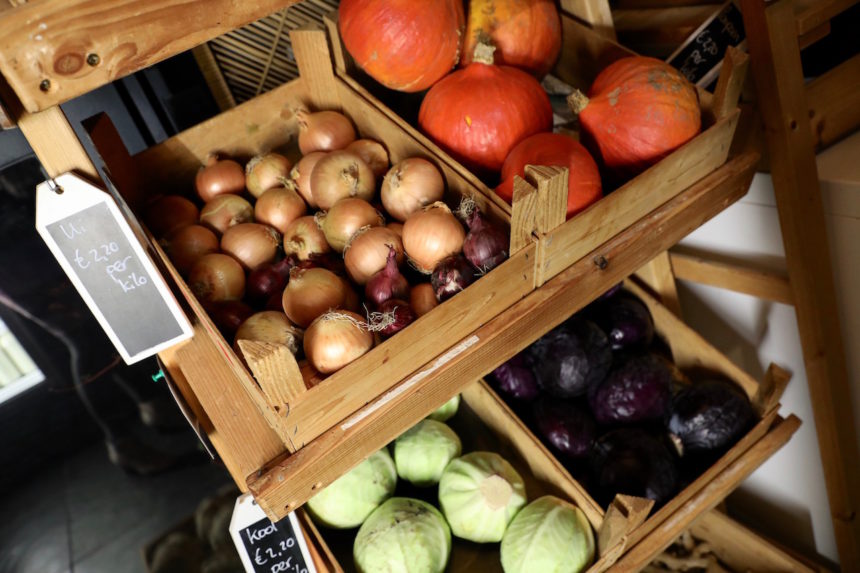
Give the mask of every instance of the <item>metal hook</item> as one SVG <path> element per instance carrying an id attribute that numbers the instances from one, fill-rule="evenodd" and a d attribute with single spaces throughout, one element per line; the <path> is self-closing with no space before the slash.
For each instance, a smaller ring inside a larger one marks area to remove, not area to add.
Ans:
<path id="1" fill-rule="evenodd" d="M 42 174 L 45 178 L 50 190 L 54 192 L 59 195 L 63 194 L 64 191 L 62 187 L 58 184 L 54 178 L 50 177 L 44 167 L 40 164 L 39 168 Z"/>

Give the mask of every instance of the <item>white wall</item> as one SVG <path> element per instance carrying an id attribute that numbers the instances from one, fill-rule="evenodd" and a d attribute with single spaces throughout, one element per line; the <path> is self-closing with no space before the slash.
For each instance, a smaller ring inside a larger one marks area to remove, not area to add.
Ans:
<path id="1" fill-rule="evenodd" d="M 775 539 L 804 552 L 817 553 L 834 561 L 838 559 L 828 505 L 799 337 L 793 307 L 719 289 L 682 282 L 679 286 L 685 320 L 752 375 L 760 377 L 772 361 L 794 373 L 783 401 L 783 414 L 795 413 L 804 423 L 788 445 L 750 477 L 730 500 L 729 508 L 736 515 Z M 818 165 L 827 220 L 842 328 L 853 392 L 855 419 L 860 419 L 860 307 L 857 301 L 860 283 L 860 132 L 819 155 Z M 768 268 L 786 268 L 771 178 L 758 173 L 747 196 L 685 239 L 678 247 L 680 251 L 713 253 L 733 259 L 751 261 Z"/>

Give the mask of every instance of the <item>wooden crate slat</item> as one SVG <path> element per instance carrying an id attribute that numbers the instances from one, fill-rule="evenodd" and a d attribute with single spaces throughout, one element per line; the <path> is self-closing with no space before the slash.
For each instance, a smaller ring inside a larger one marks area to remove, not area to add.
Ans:
<path id="1" fill-rule="evenodd" d="M 785 304 L 793 304 L 793 297 L 787 273 L 755 268 L 750 266 L 712 260 L 704 257 L 672 252 L 671 257 L 672 265 L 678 280 L 685 280 L 726 289 Z"/>
<path id="2" fill-rule="evenodd" d="M 801 36 L 806 34 L 856 4 L 858 0 L 791 0 L 794 8 L 797 26 L 797 35 Z"/>
<path id="3" fill-rule="evenodd" d="M 856 88 L 860 80 L 860 53 L 806 84 L 806 93 L 813 139 L 817 148 L 825 148 L 857 129 L 860 124 L 860 89 Z"/>

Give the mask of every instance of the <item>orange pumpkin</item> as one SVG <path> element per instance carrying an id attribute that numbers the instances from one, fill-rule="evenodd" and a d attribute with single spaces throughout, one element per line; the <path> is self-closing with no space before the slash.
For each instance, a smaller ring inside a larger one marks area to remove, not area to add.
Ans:
<path id="1" fill-rule="evenodd" d="M 344 46 L 359 66 L 373 78 L 388 88 L 406 92 L 415 92 L 427 89 L 455 67 L 459 59 L 461 37 L 466 26 L 462 0 L 417 1 L 413 0 L 342 0 L 339 5 L 338 24 Z"/>
<path id="2" fill-rule="evenodd" d="M 519 67 L 541 78 L 549 71 L 557 60 L 561 47 L 561 27 L 559 13 L 553 0 L 470 0 L 461 67 L 470 64 L 475 46 L 481 41 L 488 42 L 496 46 L 495 63 Z"/>
<path id="3" fill-rule="evenodd" d="M 565 135 L 552 133 L 540 133 L 524 140 L 514 147 L 506 159 L 501 171 L 502 183 L 495 189 L 496 193 L 510 204 L 513 196 L 513 180 L 515 175 L 524 177 L 525 165 L 534 165 L 567 167 L 569 171 L 567 206 L 567 218 L 571 217 L 602 197 L 602 189 L 600 175 L 595 161 L 584 147 L 574 139 Z"/>
<path id="4" fill-rule="evenodd" d="M 552 126 L 552 109 L 548 96 L 534 77 L 519 69 L 508 66 L 493 65 L 492 47 L 480 43 L 471 64 L 446 76 L 428 91 L 419 110 L 418 123 L 423 132 L 457 160 L 483 176 L 500 169 L 508 153 L 520 141 L 533 134 L 550 130 Z"/>
<path id="5" fill-rule="evenodd" d="M 586 97 L 576 90 L 568 100 L 574 112 L 578 114 L 583 142 L 608 171 L 617 177 L 631 177 L 643 171 L 694 137 L 701 129 L 701 120 L 697 93 L 693 85 L 674 68 L 654 58 L 636 56 L 619 59 L 599 73 Z"/>

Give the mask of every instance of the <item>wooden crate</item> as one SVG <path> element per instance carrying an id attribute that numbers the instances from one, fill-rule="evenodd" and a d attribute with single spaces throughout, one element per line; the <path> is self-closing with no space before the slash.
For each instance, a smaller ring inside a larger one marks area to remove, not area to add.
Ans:
<path id="1" fill-rule="evenodd" d="M 726 162 L 740 115 L 737 105 L 747 66 L 747 57 L 739 51 L 730 51 L 726 57 L 715 94 L 698 89 L 702 115 L 702 132 L 652 167 L 566 222 L 564 216 L 544 218 L 551 224 L 542 226 L 540 215 L 529 230 L 540 240 L 538 277 L 539 285 L 553 277 L 599 245 L 646 215 L 656 206 L 676 196 Z M 417 98 L 386 90 L 358 69 L 342 45 L 338 33 L 336 12 L 326 16 L 326 25 L 332 42 L 338 76 L 439 157 L 508 212 L 518 211 L 496 195 L 485 183 L 389 107 L 386 102 L 418 106 Z M 636 54 L 569 15 L 562 12 L 562 44 L 560 56 L 551 74 L 585 92 L 600 71 L 615 60 Z M 531 195 L 540 182 L 527 176 L 527 184 L 521 180 L 515 184 L 515 194 Z"/>

